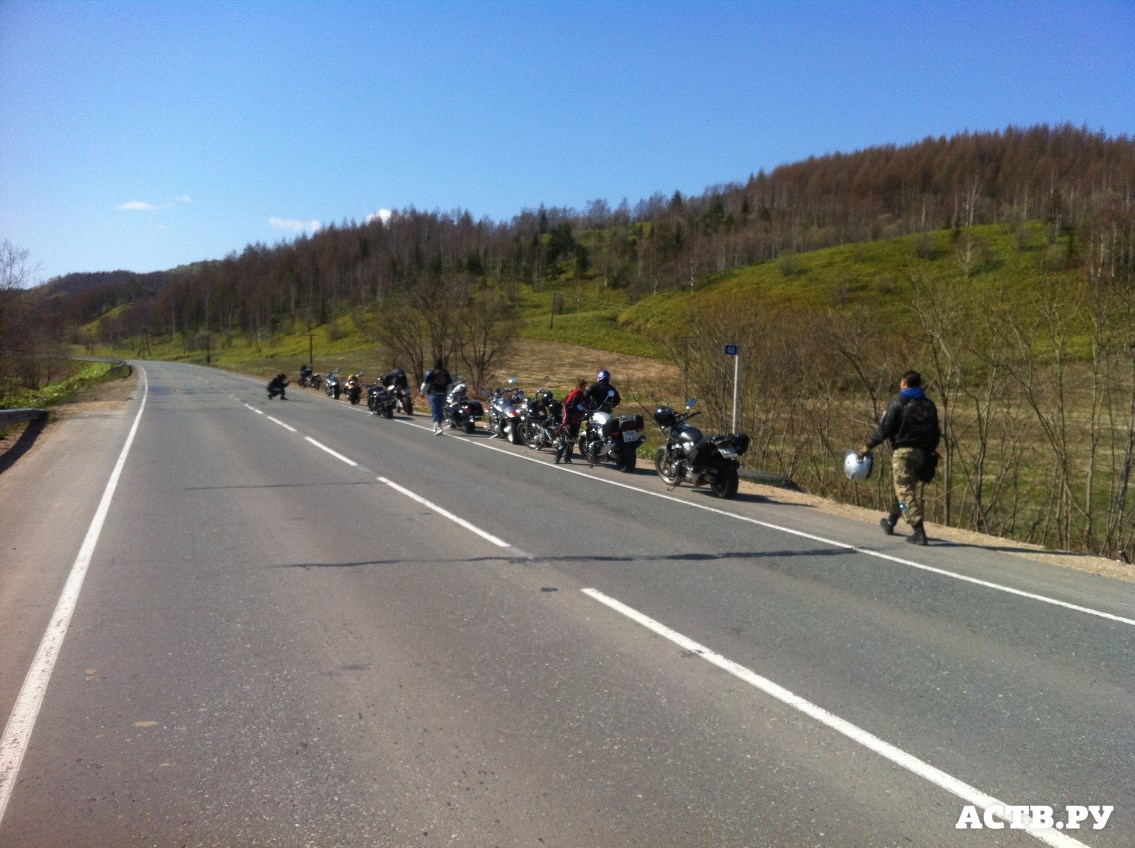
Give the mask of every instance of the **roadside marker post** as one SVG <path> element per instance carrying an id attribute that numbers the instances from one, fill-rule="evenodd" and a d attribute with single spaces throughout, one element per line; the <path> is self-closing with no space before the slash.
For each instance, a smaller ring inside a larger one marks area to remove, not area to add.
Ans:
<path id="1" fill-rule="evenodd" d="M 738 379 L 739 375 L 739 345 L 730 343 L 725 345 L 724 352 L 726 356 L 730 356 L 734 358 L 734 370 L 733 403 L 731 432 L 737 432 Z"/>

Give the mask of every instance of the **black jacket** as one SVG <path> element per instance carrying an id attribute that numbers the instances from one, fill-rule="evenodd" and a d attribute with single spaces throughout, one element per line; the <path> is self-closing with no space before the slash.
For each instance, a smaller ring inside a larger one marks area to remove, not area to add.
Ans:
<path id="1" fill-rule="evenodd" d="M 870 449 L 887 440 L 892 448 L 913 447 L 933 452 L 938 446 L 941 435 L 936 406 L 919 387 L 904 390 L 890 402 L 876 432 L 866 443 Z"/>
<path id="2" fill-rule="evenodd" d="M 606 404 L 612 409 L 616 407 L 620 403 L 621 399 L 617 390 L 606 380 L 602 380 L 595 383 L 590 386 L 587 391 L 587 397 L 592 407 L 598 407 Z M 608 391 L 614 391 L 616 396 L 608 403 Z"/>

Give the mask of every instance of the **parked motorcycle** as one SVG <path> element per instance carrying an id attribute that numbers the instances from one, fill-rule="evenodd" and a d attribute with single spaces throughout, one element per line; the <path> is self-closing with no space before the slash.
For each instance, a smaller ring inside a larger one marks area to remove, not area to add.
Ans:
<path id="1" fill-rule="evenodd" d="M 339 368 L 335 368 L 333 372 L 329 373 L 326 378 L 325 385 L 325 389 L 327 396 L 331 397 L 338 401 L 342 390 L 342 386 L 338 377 Z"/>
<path id="2" fill-rule="evenodd" d="M 394 409 L 408 416 L 413 416 L 413 407 L 412 394 L 409 383 L 404 370 L 397 369 L 381 377 L 380 381 L 384 383 L 394 402 Z"/>
<path id="3" fill-rule="evenodd" d="M 594 465 L 605 459 L 612 461 L 617 469 L 624 472 L 633 472 L 637 463 L 637 449 L 646 439 L 643 416 L 639 415 L 614 416 L 612 404 L 616 396 L 612 389 L 606 400 L 590 412 L 580 430 L 578 441 L 580 453 L 589 464 Z"/>
<path id="4" fill-rule="evenodd" d="M 659 406 L 652 416 L 667 438 L 666 444 L 658 448 L 655 455 L 655 466 L 659 475 L 668 486 L 675 487 L 686 481 L 693 486 L 708 485 L 715 496 L 725 499 L 733 498 L 737 494 L 739 482 L 739 457 L 747 451 L 750 440 L 748 434 L 704 435 L 700 429 L 689 424 L 688 420 L 700 413 L 692 410 L 696 402 L 692 399 L 686 403 L 687 412 L 679 413 L 669 406 Z"/>
<path id="5" fill-rule="evenodd" d="M 481 401 L 467 397 L 467 385 L 464 381 L 458 380 L 449 387 L 445 402 L 444 414 L 447 421 L 452 428 L 468 434 L 475 432 L 476 422 L 484 418 L 484 409 Z"/>
<path id="6" fill-rule="evenodd" d="M 560 433 L 563 406 L 561 402 L 556 400 L 549 390 L 542 388 L 536 392 L 535 397 L 527 398 L 521 409 L 521 431 L 524 442 L 531 450 L 539 450 L 545 447 L 553 447 Z"/>
<path id="7" fill-rule="evenodd" d="M 313 371 L 312 367 L 306 364 L 300 366 L 299 373 L 299 383 L 300 387 L 308 387 L 312 385 Z"/>
<path id="8" fill-rule="evenodd" d="M 526 400 L 523 390 L 511 388 L 518 382 L 514 376 L 509 381 L 509 388 L 498 388 L 491 394 L 489 406 L 489 428 L 493 436 L 504 438 L 514 444 L 523 444 L 523 438 L 519 427 L 520 415 L 518 406 Z"/>
<path id="9" fill-rule="evenodd" d="M 360 402 L 362 394 L 362 386 L 361 379 L 363 372 L 356 373 L 349 376 L 344 386 L 349 401 L 352 405 L 356 405 Z"/>
<path id="10" fill-rule="evenodd" d="M 395 406 L 395 400 L 390 390 L 379 381 L 367 387 L 367 406 L 371 414 L 392 419 Z"/>

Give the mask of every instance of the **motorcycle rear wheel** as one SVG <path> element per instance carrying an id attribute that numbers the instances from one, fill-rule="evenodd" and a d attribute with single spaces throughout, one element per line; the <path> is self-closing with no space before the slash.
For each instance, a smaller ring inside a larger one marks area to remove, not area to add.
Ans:
<path id="1" fill-rule="evenodd" d="M 631 449 L 625 447 L 619 452 L 617 460 L 615 458 L 615 466 L 616 470 L 626 473 L 633 473 L 637 464 L 637 454 Z"/>
<path id="2" fill-rule="evenodd" d="M 467 434 L 472 434 L 475 430 L 475 422 L 470 420 L 466 420 L 463 425 L 463 431 Z"/>
<path id="3" fill-rule="evenodd" d="M 655 467 L 657 472 L 660 477 L 668 486 L 675 487 L 679 486 L 681 482 L 679 475 L 675 471 L 673 464 L 669 461 L 665 448 L 660 448 L 656 451 L 655 458 Z"/>
<path id="4" fill-rule="evenodd" d="M 739 484 L 738 468 L 730 463 L 722 463 L 713 468 L 710 477 L 710 489 L 716 497 L 724 499 L 731 499 L 737 495 Z"/>

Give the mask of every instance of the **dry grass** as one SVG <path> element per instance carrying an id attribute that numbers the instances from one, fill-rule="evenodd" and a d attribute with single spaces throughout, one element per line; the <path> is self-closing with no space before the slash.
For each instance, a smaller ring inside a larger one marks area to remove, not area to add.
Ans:
<path id="1" fill-rule="evenodd" d="M 652 398 L 660 391 L 668 397 L 680 386 L 681 372 L 676 365 L 649 358 L 607 352 L 576 345 L 545 341 L 517 339 L 504 367 L 491 375 L 491 381 L 503 384 L 510 377 L 517 376 L 520 386 L 526 390 L 545 387 L 562 399 L 579 378 L 592 382 L 598 369 L 604 368 L 612 373 L 612 382 L 624 396 L 638 395 Z"/>

